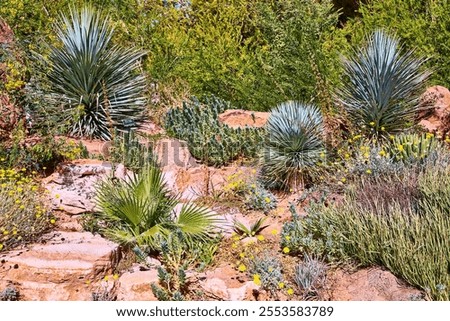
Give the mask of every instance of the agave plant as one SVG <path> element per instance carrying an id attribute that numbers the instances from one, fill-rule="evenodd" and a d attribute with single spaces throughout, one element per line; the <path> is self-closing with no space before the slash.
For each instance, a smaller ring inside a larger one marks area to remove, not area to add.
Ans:
<path id="1" fill-rule="evenodd" d="M 291 186 L 298 187 L 304 183 L 304 179 L 310 175 L 315 169 L 321 158 L 324 154 L 323 131 L 323 118 L 317 106 L 304 104 L 294 101 L 290 101 L 281 104 L 273 110 L 267 122 L 266 127 L 268 136 L 265 143 L 264 157 L 262 160 L 262 178 L 268 187 L 280 187 L 285 188 Z"/>
<path id="2" fill-rule="evenodd" d="M 145 53 L 132 48 L 125 49 L 111 43 L 113 29 L 109 27 L 108 20 L 89 7 L 84 7 L 79 13 L 71 9 L 70 16 L 62 15 L 60 20 L 56 25 L 56 34 L 61 44 L 56 46 L 49 45 L 50 53 L 47 61 L 51 70 L 48 75 L 53 96 L 60 96 L 59 103 L 63 105 L 65 122 L 69 123 L 69 133 L 74 136 L 98 137 L 107 140 L 111 139 L 111 128 L 116 127 L 120 128 L 129 123 L 139 124 L 146 101 L 143 95 L 145 84 L 145 77 L 137 72 L 140 60 Z"/>
<path id="3" fill-rule="evenodd" d="M 357 50 L 352 57 L 344 62 L 344 85 L 338 93 L 338 100 L 343 106 L 353 124 L 371 136 L 378 137 L 386 136 L 386 133 L 399 132 L 412 123 L 418 111 L 420 91 L 431 72 L 420 70 L 426 59 L 415 58 L 413 51 L 403 52 L 398 40 L 382 31 L 377 29 L 368 41 L 367 45 Z"/>
<path id="4" fill-rule="evenodd" d="M 97 202 L 101 216 L 106 221 L 105 235 L 113 240 L 125 245 L 138 246 L 144 249 L 156 249 L 159 242 L 173 231 L 181 231 L 187 241 L 204 240 L 209 238 L 215 230 L 215 226 L 218 221 L 217 216 L 206 209 L 192 204 L 184 204 L 177 214 L 176 208 L 179 202 L 177 198 L 171 194 L 164 182 L 163 176 L 160 169 L 153 165 L 148 165 L 139 175 L 132 175 L 123 181 L 113 178 L 103 181 L 97 189 Z"/>
<path id="5" fill-rule="evenodd" d="M 260 218 L 248 227 L 244 224 L 243 223 L 236 220 L 234 220 L 233 225 L 233 231 L 238 235 L 246 237 L 252 237 L 258 234 L 263 230 L 269 226 L 267 225 L 263 225 L 266 219 L 267 218 Z"/>

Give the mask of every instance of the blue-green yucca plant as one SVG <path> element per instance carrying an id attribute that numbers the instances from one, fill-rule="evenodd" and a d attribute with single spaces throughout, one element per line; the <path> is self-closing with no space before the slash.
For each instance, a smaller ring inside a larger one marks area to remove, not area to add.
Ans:
<path id="1" fill-rule="evenodd" d="M 85 7 L 78 12 L 71 9 L 70 16 L 62 15 L 60 20 L 56 25 L 56 34 L 61 44 L 57 46 L 49 45 L 50 53 L 47 61 L 51 70 L 48 75 L 51 85 L 52 94 L 61 97 L 58 102 L 64 106 L 65 120 L 69 125 L 69 134 L 76 136 L 98 137 L 107 140 L 111 139 L 111 127 L 121 127 L 126 123 L 138 123 L 142 116 L 142 112 L 146 103 L 143 93 L 145 86 L 145 77 L 136 71 L 145 52 L 130 48 L 125 49 L 111 43 L 113 29 L 109 27 L 107 19 L 90 7 Z"/>
<path id="2" fill-rule="evenodd" d="M 320 159 L 324 155 L 323 130 L 323 118 L 318 108 L 313 105 L 304 104 L 294 101 L 288 101 L 277 106 L 271 113 L 266 125 L 267 135 L 262 162 L 262 178 L 268 187 L 273 188 L 285 188 L 292 187 L 297 188 L 304 184 L 304 180 L 315 170 Z"/>
<path id="3" fill-rule="evenodd" d="M 102 218 L 106 221 L 105 235 L 123 245 L 134 246 L 144 249 L 156 250 L 161 240 L 168 236 L 172 232 L 177 231 L 181 232 L 187 241 L 206 240 L 214 233 L 216 224 L 219 221 L 216 214 L 206 209 L 193 204 L 184 204 L 177 215 L 176 207 L 179 203 L 177 197 L 171 194 L 165 183 L 161 170 L 154 165 L 150 164 L 143 169 L 139 175 L 135 174 L 124 180 L 119 180 L 112 178 L 102 182 L 98 187 L 96 200 Z"/>
<path id="4" fill-rule="evenodd" d="M 428 71 L 422 71 L 422 67 L 426 59 L 416 58 L 413 51 L 403 51 L 397 38 L 390 36 L 383 31 L 377 30 L 372 35 L 365 46 L 355 51 L 352 57 L 344 61 L 344 84 L 338 93 L 338 100 L 343 106 L 353 124 L 371 137 L 382 137 L 389 133 L 398 132 L 412 124 L 419 110 L 419 96 L 424 85 L 430 74 Z"/>

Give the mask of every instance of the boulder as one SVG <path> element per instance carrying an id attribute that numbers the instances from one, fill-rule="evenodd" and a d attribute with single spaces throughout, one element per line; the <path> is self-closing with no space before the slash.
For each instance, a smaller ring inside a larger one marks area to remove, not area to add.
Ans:
<path id="1" fill-rule="evenodd" d="M 248 301 L 255 300 L 254 294 L 258 292 L 260 288 L 251 281 L 248 281 L 246 277 L 234 269 L 230 266 L 221 266 L 211 271 L 208 271 L 198 276 L 200 286 L 207 296 L 215 300 L 236 301 Z"/>
<path id="2" fill-rule="evenodd" d="M 94 212 L 96 208 L 94 199 L 95 195 L 95 187 L 98 182 L 112 175 L 120 179 L 124 179 L 130 174 L 121 163 L 113 169 L 112 163 L 95 160 L 87 159 L 85 160 L 77 160 L 60 165 L 59 170 L 43 180 L 43 184 L 45 188 L 49 192 L 50 202 L 53 209 L 61 210 L 73 215 L 89 212 Z"/>
<path id="3" fill-rule="evenodd" d="M 446 134 L 450 128 L 450 92 L 447 88 L 440 86 L 434 86 L 427 89 L 420 99 L 420 105 L 423 110 L 419 116 L 421 120 L 420 120 L 419 124 L 424 127 L 427 131 L 435 133 Z"/>
<path id="4" fill-rule="evenodd" d="M 114 269 L 120 258 L 119 245 L 87 232 L 54 232 L 43 236 L 45 243 L 32 245 L 27 249 L 16 250 L 0 254 L 0 272 L 2 276 L 0 283 L 0 288 L 4 288 L 6 284 L 13 282 L 15 286 L 19 291 L 21 300 L 90 300 L 94 290 L 93 285 Z"/>
<path id="5" fill-rule="evenodd" d="M 270 115 L 270 112 L 258 112 L 243 110 L 235 109 L 227 110 L 219 115 L 219 121 L 227 125 L 232 128 L 255 127 L 264 127 Z"/>
<path id="6" fill-rule="evenodd" d="M 405 284 L 390 272 L 379 268 L 365 268 L 354 273 L 350 273 L 339 270 L 328 276 L 330 283 L 330 289 L 331 295 L 330 300 L 337 301 L 403 301 L 410 300 L 414 298 L 422 298 L 423 296 L 421 291 Z"/>

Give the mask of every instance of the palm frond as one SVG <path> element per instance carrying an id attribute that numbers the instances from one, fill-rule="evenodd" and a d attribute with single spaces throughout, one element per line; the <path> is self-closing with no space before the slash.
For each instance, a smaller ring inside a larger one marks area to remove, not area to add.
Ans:
<path id="1" fill-rule="evenodd" d="M 206 208 L 200 207 L 194 204 L 186 204 L 182 206 L 180 213 L 175 220 L 175 225 L 185 234 L 187 238 L 196 239 L 204 239 L 209 237 L 210 235 L 221 221 L 216 213 L 212 212 Z"/>

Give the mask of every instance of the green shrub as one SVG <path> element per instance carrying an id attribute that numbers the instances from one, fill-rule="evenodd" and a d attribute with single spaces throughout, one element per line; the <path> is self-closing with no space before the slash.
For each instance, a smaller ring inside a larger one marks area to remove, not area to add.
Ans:
<path id="1" fill-rule="evenodd" d="M 112 178 L 101 183 L 97 189 L 97 203 L 100 209 L 100 213 L 107 225 L 104 232 L 106 236 L 122 244 L 130 246 L 138 246 L 146 250 L 156 250 L 161 237 L 166 237 L 173 231 L 178 229 L 182 231 L 186 240 L 208 239 L 218 219 L 216 215 L 205 209 L 192 204 L 184 204 L 177 215 L 174 208 L 178 205 L 178 198 L 171 195 L 164 181 L 161 170 L 157 167 L 150 164 L 138 174 L 133 175 L 124 180 L 117 180 Z"/>
<path id="2" fill-rule="evenodd" d="M 12 169 L 5 169 L 1 166 L 4 159 L 0 157 L 0 197 L 1 201 L 0 206 L 0 251 L 5 250 L 9 250 L 17 246 L 35 241 L 55 223 L 55 222 L 50 212 L 46 207 L 38 185 L 31 177 L 25 176 L 24 171 L 19 171 Z"/>
<path id="3" fill-rule="evenodd" d="M 197 265 L 200 261 L 200 269 L 211 263 L 218 246 L 218 239 L 213 238 L 200 241 L 190 242 L 180 230 L 172 232 L 168 237 L 160 239 L 158 248 L 161 254 L 161 260 L 162 266 L 158 267 L 158 283 L 152 283 L 151 287 L 154 294 L 160 301 L 182 301 L 188 299 L 190 294 L 189 282 L 187 275 L 187 270 L 192 267 Z"/>
<path id="4" fill-rule="evenodd" d="M 233 129 L 219 121 L 218 115 L 226 110 L 231 108 L 230 104 L 214 97 L 206 98 L 204 105 L 195 99 L 188 102 L 183 103 L 183 108 L 179 109 L 171 109 L 167 114 L 165 121 L 165 128 L 169 134 L 179 139 L 187 141 L 189 150 L 193 156 L 208 165 L 219 166 L 227 164 L 240 157 L 249 158 L 253 158 L 257 156 L 264 137 L 262 129 L 248 127 Z"/>
<path id="5" fill-rule="evenodd" d="M 260 183 L 251 184 L 245 194 L 245 198 L 244 202 L 246 207 L 251 210 L 260 210 L 267 214 L 272 210 L 277 207 L 278 201 L 274 194 L 262 187 Z"/>
<path id="6" fill-rule="evenodd" d="M 349 21 L 344 28 L 343 32 L 355 44 L 360 42 L 366 34 L 380 28 L 393 31 L 399 38 L 404 45 L 406 50 L 415 50 L 419 56 L 430 57 L 425 66 L 435 71 L 431 77 L 432 83 L 450 87 L 450 65 L 447 60 L 450 55 L 450 48 L 446 45 L 449 34 L 448 26 L 450 22 L 450 18 L 448 14 L 450 7 L 450 3 L 446 0 L 429 0 L 419 1 L 387 0 L 381 1 L 369 0 L 361 3 L 360 9 L 356 18 Z"/>
<path id="7" fill-rule="evenodd" d="M 344 83 L 339 92 L 339 101 L 343 106 L 353 124 L 367 135 L 376 137 L 385 136 L 389 133 L 398 132 L 412 124 L 417 114 L 419 106 L 419 96 L 430 73 L 420 70 L 426 59 L 415 59 L 413 51 L 402 52 L 397 38 L 389 36 L 384 31 L 378 30 L 373 33 L 365 46 L 357 50 L 344 64 Z"/>
<path id="8" fill-rule="evenodd" d="M 50 70 L 48 77 L 51 87 L 50 97 L 57 99 L 55 112 L 61 114 L 63 123 L 69 123 L 69 134 L 76 136 L 98 137 L 107 140 L 111 138 L 111 128 L 125 128 L 125 122 L 131 121 L 139 124 L 146 103 L 143 94 L 145 83 L 145 77 L 138 73 L 139 60 L 143 57 L 144 52 L 131 48 L 124 49 L 116 45 L 111 45 L 111 39 L 113 31 L 108 24 L 110 19 L 103 17 L 91 7 L 85 7 L 79 11 L 71 11 L 70 16 L 62 16 L 56 25 L 56 33 L 61 45 L 49 45 L 50 54 L 47 60 Z"/>
<path id="9" fill-rule="evenodd" d="M 268 291 L 276 298 L 278 297 L 277 294 L 280 288 L 279 284 L 283 282 L 282 266 L 280 262 L 276 256 L 266 253 L 264 253 L 249 260 L 248 267 L 249 265 L 249 272 L 253 277 L 254 281 L 258 279 L 262 288 Z"/>
<path id="10" fill-rule="evenodd" d="M 0 157 L 5 160 L 0 164 L 0 168 L 4 167 L 9 168 L 25 168 L 30 171 L 40 171 L 53 169 L 59 162 L 81 158 L 86 158 L 88 153 L 85 147 L 81 142 L 77 144 L 71 141 L 68 141 L 62 138 L 56 139 L 52 134 L 42 133 L 40 138 L 27 136 L 22 122 L 11 133 L 11 140 L 0 142 Z"/>
<path id="11" fill-rule="evenodd" d="M 312 105 L 308 105 L 293 101 L 280 104 L 273 110 L 266 124 L 267 134 L 262 162 L 262 178 L 268 187 L 280 186 L 285 188 L 293 186 L 297 188 L 298 186 L 303 185 L 305 180 L 313 173 L 325 152 L 323 140 L 323 123 L 322 116 L 318 108 Z"/>

